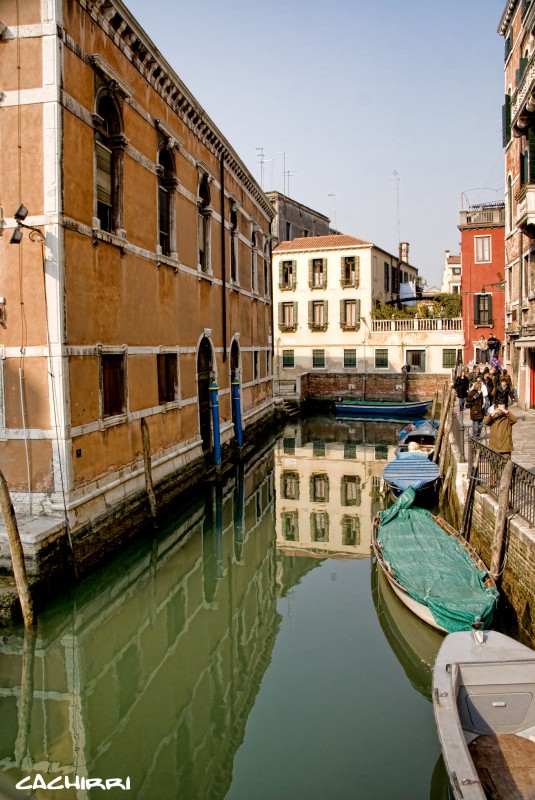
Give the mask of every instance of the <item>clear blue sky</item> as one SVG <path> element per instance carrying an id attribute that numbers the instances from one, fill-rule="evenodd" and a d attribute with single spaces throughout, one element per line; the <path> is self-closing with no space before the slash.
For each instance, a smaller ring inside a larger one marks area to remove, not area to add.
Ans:
<path id="1" fill-rule="evenodd" d="M 504 166 L 501 131 L 501 110 L 504 92 L 504 41 L 496 32 L 506 0 L 384 0 L 380 3 L 369 0 L 231 0 L 126 0 L 127 6 L 259 182 L 260 178 L 259 147 L 265 155 L 263 189 L 286 190 L 295 199 L 331 217 L 339 230 L 374 242 L 390 252 L 397 253 L 399 239 L 410 242 L 410 261 L 431 284 L 441 282 L 445 249 L 458 254 L 460 234 L 457 228 L 461 204 L 504 200 Z M 283 164 L 291 174 L 284 185 Z"/>

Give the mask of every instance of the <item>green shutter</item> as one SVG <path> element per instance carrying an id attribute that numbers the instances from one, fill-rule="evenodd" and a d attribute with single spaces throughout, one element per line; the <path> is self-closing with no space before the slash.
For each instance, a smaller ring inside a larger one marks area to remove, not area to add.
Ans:
<path id="1" fill-rule="evenodd" d="M 505 102 L 502 108 L 502 129 L 503 147 L 505 148 L 511 140 L 511 97 L 508 93 L 505 97 Z"/>
<path id="2" fill-rule="evenodd" d="M 488 296 L 488 314 L 489 324 L 491 325 L 493 324 L 492 303 L 492 296 L 490 293 Z"/>
<path id="3" fill-rule="evenodd" d="M 97 200 L 109 206 L 112 204 L 112 152 L 101 143 L 96 141 L 96 165 L 97 169 L 96 182 Z"/>
<path id="4" fill-rule="evenodd" d="M 477 325 L 480 323 L 480 304 L 479 300 L 480 296 L 479 294 L 475 294 L 474 297 L 474 324 Z"/>
<path id="5" fill-rule="evenodd" d="M 326 327 L 328 324 L 328 301 L 326 300 L 324 301 L 323 302 L 323 322 Z"/>
<path id="6" fill-rule="evenodd" d="M 527 180 L 530 184 L 535 183 L 535 130 L 530 128 L 528 132 L 528 161 Z"/>
<path id="7" fill-rule="evenodd" d="M 280 262 L 279 267 L 279 287 L 282 288 L 284 284 L 284 262 Z"/>
<path id="8" fill-rule="evenodd" d="M 298 321 L 298 303 L 294 301 L 293 306 L 293 324 L 297 329 Z"/>
<path id="9" fill-rule="evenodd" d="M 279 303 L 278 306 L 278 321 L 279 325 L 285 324 L 284 323 L 284 312 L 283 303 Z"/>
<path id="10" fill-rule="evenodd" d="M 314 321 L 313 301 L 309 301 L 308 304 L 308 321 L 309 325 L 312 325 Z"/>
<path id="11" fill-rule="evenodd" d="M 355 288 L 358 288 L 360 283 L 360 257 L 356 255 L 355 260 Z"/>
<path id="12" fill-rule="evenodd" d="M 360 311 L 361 307 L 361 303 L 360 299 L 356 299 L 355 302 L 355 314 L 356 322 L 357 326 L 359 326 L 361 321 L 361 313 Z"/>
<path id="13" fill-rule="evenodd" d="M 346 324 L 346 301 L 342 299 L 341 301 L 340 299 L 340 323 L 342 326 Z"/>
<path id="14" fill-rule="evenodd" d="M 328 263 L 327 258 L 323 258 L 323 286 L 327 288 L 327 267 Z"/>
<path id="15" fill-rule="evenodd" d="M 309 287 L 313 287 L 314 283 L 313 282 L 314 277 L 313 274 L 313 259 L 309 259 L 308 264 L 308 265 Z"/>

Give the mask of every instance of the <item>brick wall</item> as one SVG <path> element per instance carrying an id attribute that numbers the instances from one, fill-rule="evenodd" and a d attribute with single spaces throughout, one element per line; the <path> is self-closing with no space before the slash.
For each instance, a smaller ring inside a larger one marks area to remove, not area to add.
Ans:
<path id="1" fill-rule="evenodd" d="M 301 400 L 330 400 L 340 397 L 355 397 L 359 399 L 378 400 L 409 401 L 432 400 L 437 390 L 440 397 L 445 380 L 444 375 L 437 375 L 417 373 L 401 374 L 390 374 L 370 373 L 365 375 L 360 373 L 305 373 L 300 377 L 301 385 Z"/>
<path id="2" fill-rule="evenodd" d="M 498 581 L 501 597 L 498 609 L 498 625 L 503 625 L 505 632 L 525 638 L 535 647 L 535 529 L 531 528 L 518 514 L 509 519 L 502 556 L 503 568 L 502 573 Z M 491 563 L 492 547 L 498 504 L 497 500 L 480 486 L 475 490 L 468 530 L 464 533 L 488 567 Z M 451 463 L 453 475 L 450 485 L 454 490 L 449 492 L 447 512 L 455 527 L 460 528 L 466 496 L 467 481 L 456 477 L 460 467 L 451 436 L 444 471 Z"/>

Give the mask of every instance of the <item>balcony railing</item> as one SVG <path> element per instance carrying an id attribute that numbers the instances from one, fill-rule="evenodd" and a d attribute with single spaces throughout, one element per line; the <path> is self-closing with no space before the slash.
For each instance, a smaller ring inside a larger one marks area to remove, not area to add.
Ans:
<path id="1" fill-rule="evenodd" d="M 392 319 L 388 320 L 378 319 L 371 320 L 371 332 L 373 333 L 435 331 L 461 331 L 463 328 L 463 322 L 462 318 L 412 318 L 408 319 Z"/>
<path id="2" fill-rule="evenodd" d="M 535 231 L 535 184 L 528 184 L 523 187 L 516 197 L 517 203 L 516 224 L 523 232 L 532 237 Z"/>

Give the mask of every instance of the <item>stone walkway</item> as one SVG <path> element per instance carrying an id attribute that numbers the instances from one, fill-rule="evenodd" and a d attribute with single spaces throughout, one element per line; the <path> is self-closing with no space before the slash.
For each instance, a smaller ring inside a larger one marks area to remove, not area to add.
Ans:
<path id="1" fill-rule="evenodd" d="M 535 472 L 535 410 L 523 410 L 518 405 L 514 404 L 509 407 L 511 412 L 517 419 L 512 429 L 514 450 L 512 454 L 512 460 L 524 468 Z M 488 443 L 488 428 L 483 427 L 481 440 L 486 444 Z M 464 416 L 464 423 L 465 427 L 470 427 L 469 412 L 465 409 Z"/>

